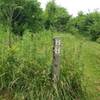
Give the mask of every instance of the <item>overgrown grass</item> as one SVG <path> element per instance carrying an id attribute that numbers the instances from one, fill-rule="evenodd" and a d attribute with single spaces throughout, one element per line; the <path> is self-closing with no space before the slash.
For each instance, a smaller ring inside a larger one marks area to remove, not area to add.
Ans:
<path id="1" fill-rule="evenodd" d="M 98 52 L 92 47 L 96 47 L 99 49 L 100 46 L 95 43 L 89 42 L 83 39 L 78 39 L 74 36 L 67 34 L 53 33 L 49 31 L 43 31 L 45 32 L 35 33 L 34 35 L 30 35 L 33 34 L 28 32 L 21 38 L 17 38 L 14 36 L 12 40 L 12 46 L 10 49 L 8 46 L 8 38 L 6 34 L 7 33 L 1 33 L 0 36 L 0 94 L 1 100 L 5 99 L 10 100 L 91 100 L 89 96 L 92 94 L 90 93 L 88 97 L 87 95 L 88 91 L 91 90 L 90 88 L 94 89 L 89 84 L 86 88 L 84 84 L 88 83 L 91 81 L 86 82 L 84 81 L 87 81 L 87 76 L 89 75 L 90 79 L 94 72 L 91 74 L 88 70 L 97 66 L 96 60 L 97 62 L 98 58 Z M 51 76 L 52 60 L 52 40 L 55 35 L 56 37 L 56 35 L 61 37 L 62 46 L 61 55 L 61 61 L 60 65 L 61 69 L 59 82 L 56 85 L 52 84 Z M 90 63 L 88 63 L 88 60 L 94 60 L 93 65 L 95 62 L 95 65 L 90 66 Z M 93 49 L 94 51 L 95 52 L 91 53 Z M 98 66 L 100 65 L 98 61 Z M 97 80 L 100 77 L 98 76 Z"/>

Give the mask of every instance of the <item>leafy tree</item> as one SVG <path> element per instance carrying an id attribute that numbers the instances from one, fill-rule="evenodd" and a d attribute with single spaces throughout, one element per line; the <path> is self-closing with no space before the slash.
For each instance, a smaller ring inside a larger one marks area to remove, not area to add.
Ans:
<path id="1" fill-rule="evenodd" d="M 68 27 L 67 27 L 70 19 L 71 17 L 66 10 L 67 9 L 61 8 L 63 7 L 58 7 L 56 12 L 55 21 L 55 26 L 57 31 L 59 31 L 64 32 L 68 30 Z"/>
<path id="2" fill-rule="evenodd" d="M 32 32 L 36 32 L 42 29 L 43 27 L 43 12 L 41 8 L 40 7 L 40 3 L 36 1 L 38 0 L 29 0 L 31 1 L 27 1 L 24 7 L 25 11 L 26 20 L 27 24 L 27 28 L 31 30 Z"/>
<path id="3" fill-rule="evenodd" d="M 40 27 L 38 27 L 43 25 L 41 25 L 42 21 L 41 22 L 42 18 L 42 11 L 40 7 L 40 3 L 38 2 L 36 1 L 38 0 L 1 0 L 0 9 L 1 13 L 0 14 L 0 18 L 2 19 L 2 23 L 8 28 L 10 32 L 14 32 L 17 35 L 22 35 L 25 29 L 26 28 L 27 28 L 34 32 L 37 30 L 39 30 Z"/>
<path id="4" fill-rule="evenodd" d="M 51 29 L 49 28 L 54 27 L 54 17 L 56 10 L 56 4 L 54 0 L 51 1 L 47 3 L 49 4 L 47 4 L 44 14 L 45 12 L 45 21 L 46 19 L 45 24 L 45 28 L 47 29 Z"/>
<path id="5" fill-rule="evenodd" d="M 100 13 L 96 11 L 94 12 L 93 12 L 89 14 L 88 15 L 89 18 L 92 23 L 89 27 L 89 33 L 91 37 L 92 40 L 96 41 L 98 37 L 99 39 L 100 35 Z"/>
<path id="6" fill-rule="evenodd" d="M 45 20 L 46 18 L 45 25 L 46 29 L 49 29 L 53 27 L 53 29 L 57 30 L 58 31 L 66 31 L 67 27 L 67 24 L 70 18 L 70 16 L 66 10 L 66 9 L 57 5 L 56 4 L 54 0 L 53 0 L 49 2 L 48 3 L 45 10 Z"/>
<path id="7" fill-rule="evenodd" d="M 96 11 L 90 13 L 84 14 L 82 11 L 77 14 L 79 15 L 75 17 L 70 20 L 69 27 L 69 31 L 73 33 L 75 33 L 75 31 L 85 36 L 87 36 L 91 38 L 92 40 L 96 41 L 97 38 L 100 37 L 100 13 Z"/>
<path id="8" fill-rule="evenodd" d="M 12 33 L 11 35 L 12 30 L 13 26 L 12 28 L 12 23 L 15 18 L 13 16 L 14 12 L 17 8 L 21 8 L 22 10 L 22 6 L 18 5 L 17 2 L 19 0 L 9 0 L 11 1 L 7 0 L 0 0 L 0 4 L 1 2 L 0 7 L 0 16 L 1 22 L 4 26 L 6 28 L 7 32 L 9 35 L 9 47 L 11 47 L 11 39 L 12 35 L 11 37 Z M 20 2 L 20 4 L 21 4 L 23 0 L 18 2 Z M 15 15 L 15 17 L 16 17 L 16 16 Z"/>
<path id="9" fill-rule="evenodd" d="M 83 34 L 81 35 L 86 35 L 87 33 L 88 28 L 87 25 L 88 24 L 86 20 L 86 14 L 85 16 L 83 12 L 79 12 L 78 15 L 74 20 L 75 20 L 74 23 L 75 28 L 79 30 L 79 33 Z"/>

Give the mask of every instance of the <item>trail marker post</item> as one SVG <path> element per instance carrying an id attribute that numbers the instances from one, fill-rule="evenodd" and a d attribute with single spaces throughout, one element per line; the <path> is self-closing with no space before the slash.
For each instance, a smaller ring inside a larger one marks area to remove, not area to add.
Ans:
<path id="1" fill-rule="evenodd" d="M 55 84 L 59 79 L 60 71 L 60 53 L 61 41 L 59 37 L 55 37 L 54 39 L 53 37 L 53 60 L 52 73 L 52 79 Z"/>

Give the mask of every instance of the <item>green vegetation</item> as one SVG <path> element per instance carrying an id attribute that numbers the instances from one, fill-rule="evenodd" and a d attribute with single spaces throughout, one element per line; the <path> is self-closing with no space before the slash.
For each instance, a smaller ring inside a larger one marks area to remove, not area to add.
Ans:
<path id="1" fill-rule="evenodd" d="M 90 13 L 84 14 L 81 10 L 78 14 L 78 16 L 74 17 L 68 13 L 68 12 L 65 8 L 58 6 L 55 2 L 55 0 L 53 0 L 49 2 L 48 3 L 45 10 L 43 11 L 40 7 L 40 3 L 36 0 L 0 0 L 0 22 L 5 28 L 7 30 L 14 33 L 14 34 L 22 36 L 23 35 L 25 30 L 27 29 L 31 32 L 37 32 L 47 29 L 45 30 L 50 30 L 60 32 L 68 32 L 74 34 L 76 34 L 77 33 L 89 38 L 91 40 L 95 41 L 100 42 L 99 37 L 100 39 L 100 12 L 96 11 Z"/>
<path id="2" fill-rule="evenodd" d="M 100 25 L 100 12 L 95 11 L 87 14 L 82 13 L 84 12 L 79 12 L 78 16 L 74 17 L 70 15 L 66 9 L 57 5 L 54 0 L 50 1 L 47 5 L 44 11 L 40 8 L 40 3 L 36 0 L 0 0 L 0 100 L 100 100 L 100 74 L 99 70 L 100 64 Z M 62 45 L 61 50 L 60 60 L 61 58 L 60 67 L 60 75 L 59 80 L 57 84 L 53 84 L 51 76 L 52 60 L 52 41 L 54 36 L 60 36 Z"/>
<path id="3" fill-rule="evenodd" d="M 38 33 L 33 35 L 33 37 L 28 33 L 24 35 L 22 39 L 14 40 L 11 48 L 10 49 L 7 43 L 8 40 L 7 35 L 6 33 L 1 34 L 0 39 L 0 90 L 1 98 L 13 98 L 10 100 L 26 100 L 24 99 L 32 100 L 36 99 L 41 100 L 45 100 L 49 99 L 56 100 L 56 99 L 63 100 L 79 99 L 80 97 L 80 100 L 99 100 L 99 74 L 100 76 L 99 69 L 99 64 L 100 66 L 99 59 L 100 59 L 98 55 L 99 55 L 100 45 L 96 43 L 87 41 L 82 38 L 78 38 L 72 35 L 68 34 L 64 35 L 59 33 L 50 34 L 53 32 L 49 31 L 45 31 L 38 34 Z M 51 72 L 52 60 L 52 37 L 56 35 L 62 36 L 61 37 L 62 44 L 61 59 L 61 65 L 60 63 L 61 70 L 60 79 L 58 84 L 56 87 L 52 85 L 51 77 L 50 76 Z"/>
<path id="4" fill-rule="evenodd" d="M 70 63 L 68 64 L 66 60 L 64 55 L 67 55 L 67 52 L 63 51 L 62 52 L 62 61 L 61 68 L 62 66 L 61 78 L 57 86 L 58 87 L 56 87 L 52 85 L 52 81 L 50 78 L 52 62 L 52 34 L 49 32 L 43 32 L 45 33 L 34 34 L 34 35 L 32 38 L 31 35 L 25 34 L 21 40 L 14 41 L 11 48 L 6 44 L 7 42 L 7 37 L 5 33 L 1 39 L 2 41 L 0 49 L 1 49 L 1 57 L 0 63 L 1 61 L 0 70 L 1 79 L 0 83 L 1 89 L 1 93 L 4 97 L 5 99 L 5 95 L 7 95 L 16 100 L 20 98 L 21 99 L 22 97 L 22 100 L 26 98 L 27 99 L 32 100 L 37 99 L 41 100 L 54 99 L 54 100 L 59 98 L 60 100 L 65 99 L 79 98 L 82 92 L 81 86 L 77 86 L 82 84 L 79 82 L 81 82 L 80 77 L 78 81 L 78 79 L 73 79 L 79 77 L 77 75 L 80 73 L 76 72 L 73 64 L 71 67 L 73 67 L 70 69 Z M 73 90 L 76 86 L 77 89 Z M 77 67 L 77 71 L 78 71 L 78 65 Z M 9 92 L 11 94 L 8 94 L 8 90 Z M 75 60 L 73 59 L 72 59 L 73 61 Z M 74 75 L 75 75 L 77 76 L 75 77 Z M 71 56 L 70 54 L 69 57 Z"/>

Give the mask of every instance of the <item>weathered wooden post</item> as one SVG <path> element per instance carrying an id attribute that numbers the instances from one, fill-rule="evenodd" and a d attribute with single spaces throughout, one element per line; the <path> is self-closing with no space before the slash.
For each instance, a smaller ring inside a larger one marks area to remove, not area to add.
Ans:
<path id="1" fill-rule="evenodd" d="M 52 79 L 54 83 L 57 83 L 58 79 L 59 81 L 60 68 L 60 50 L 61 42 L 59 37 L 55 37 L 54 39 L 53 37 L 53 60 L 52 73 Z"/>

